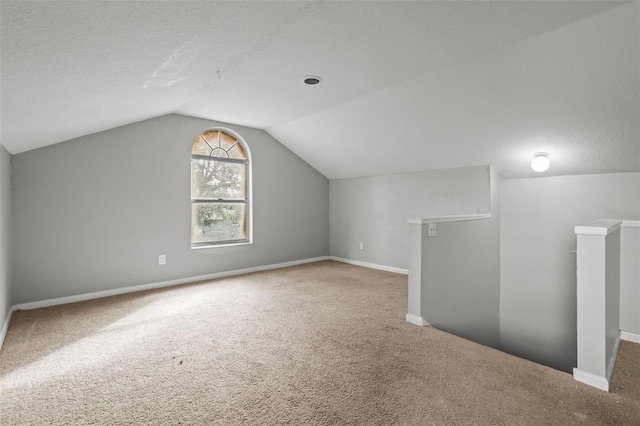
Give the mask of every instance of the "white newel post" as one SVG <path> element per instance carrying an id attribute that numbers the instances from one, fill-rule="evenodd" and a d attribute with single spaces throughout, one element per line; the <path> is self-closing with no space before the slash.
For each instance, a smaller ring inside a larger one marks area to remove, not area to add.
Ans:
<path id="1" fill-rule="evenodd" d="M 598 220 L 583 226 L 575 226 L 577 238 L 577 366 L 573 372 L 574 379 L 605 391 L 608 391 L 620 338 L 620 221 L 610 220 Z"/>
<path id="2" fill-rule="evenodd" d="M 421 299 L 422 277 L 422 252 L 423 224 L 422 219 L 409 219 L 409 249 L 408 272 L 408 312 L 406 316 L 406 321 L 413 324 L 421 326 L 428 325 L 421 316 Z"/>

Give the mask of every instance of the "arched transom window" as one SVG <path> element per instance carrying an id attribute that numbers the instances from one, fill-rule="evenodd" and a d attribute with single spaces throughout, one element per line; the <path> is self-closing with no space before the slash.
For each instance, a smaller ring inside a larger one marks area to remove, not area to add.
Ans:
<path id="1" fill-rule="evenodd" d="M 241 138 L 227 130 L 219 129 L 210 129 L 199 135 L 193 143 L 191 159 L 191 203 L 192 211 L 191 234 L 191 244 L 193 248 L 217 245 L 242 244 L 251 242 L 250 223 L 250 157 L 248 148 Z"/>

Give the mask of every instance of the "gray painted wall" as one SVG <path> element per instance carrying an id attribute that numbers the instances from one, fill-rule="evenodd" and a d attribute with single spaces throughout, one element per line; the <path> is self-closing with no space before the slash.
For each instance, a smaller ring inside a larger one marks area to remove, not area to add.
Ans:
<path id="1" fill-rule="evenodd" d="M 485 213 L 490 212 L 489 177 L 489 166 L 484 166 L 360 178 L 330 180 L 330 254 L 334 256 L 404 269 L 408 268 L 408 252 L 409 236 L 407 219 L 411 217 L 430 217 L 446 215 Z M 364 250 L 359 250 L 359 242 L 364 242 Z"/>
<path id="2" fill-rule="evenodd" d="M 620 327 L 623 331 L 640 334 L 640 261 L 640 228 L 634 227 L 621 227 L 621 260 L 620 283 Z"/>
<path id="3" fill-rule="evenodd" d="M 499 200 L 499 180 L 492 169 L 491 176 L 491 191 L 492 217 L 488 219 L 454 222 L 437 223 L 436 237 L 429 237 L 427 232 L 423 233 L 422 255 L 423 259 L 422 282 L 422 318 L 434 327 L 498 349 L 500 342 L 500 227 Z"/>
<path id="4" fill-rule="evenodd" d="M 501 262 L 500 333 L 502 350 L 570 373 L 576 365 L 576 255 L 571 251 L 576 249 L 575 226 L 599 219 L 636 219 L 640 205 L 640 173 L 623 173 L 508 180 L 501 181 Z"/>
<path id="5" fill-rule="evenodd" d="M 2 328 L 7 317 L 11 303 L 12 260 L 11 243 L 12 236 L 11 233 L 12 200 L 11 193 L 11 156 L 1 144 L 0 147 L 0 329 Z"/>
<path id="6" fill-rule="evenodd" d="M 176 279 L 328 255 L 329 249 L 329 181 L 264 131 L 174 114 L 160 117 L 16 155 L 13 160 L 14 185 L 15 273 L 14 304 Z M 253 161 L 254 245 L 191 250 L 190 245 L 190 153 L 194 138 L 204 130 L 219 124 L 237 132 L 249 145 Z M 158 254 L 167 254 L 167 265 L 158 267 Z"/>

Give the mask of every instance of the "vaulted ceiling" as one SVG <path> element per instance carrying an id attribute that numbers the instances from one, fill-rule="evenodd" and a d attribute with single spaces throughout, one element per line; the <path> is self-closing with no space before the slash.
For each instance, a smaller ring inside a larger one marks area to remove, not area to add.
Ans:
<path id="1" fill-rule="evenodd" d="M 456 2 L 452 1 L 387 2 L 117 2 L 1 1 L 1 143 L 13 154 L 165 114 L 178 113 L 264 129 L 330 179 L 488 164 L 492 164 L 504 179 L 533 176 L 528 164 L 536 151 L 548 151 L 553 165 L 545 175 L 640 171 L 640 6 L 639 2 L 577 1 Z M 309 73 L 323 77 L 322 84 L 306 87 L 300 80 Z"/>

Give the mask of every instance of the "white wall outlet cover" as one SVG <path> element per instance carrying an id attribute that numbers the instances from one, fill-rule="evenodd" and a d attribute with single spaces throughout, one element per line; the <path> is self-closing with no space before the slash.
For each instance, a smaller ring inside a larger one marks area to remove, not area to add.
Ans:
<path id="1" fill-rule="evenodd" d="M 158 260 L 158 264 L 161 265 L 165 265 L 166 263 L 166 255 L 159 255 Z"/>

